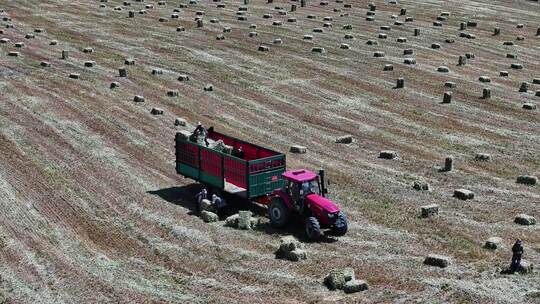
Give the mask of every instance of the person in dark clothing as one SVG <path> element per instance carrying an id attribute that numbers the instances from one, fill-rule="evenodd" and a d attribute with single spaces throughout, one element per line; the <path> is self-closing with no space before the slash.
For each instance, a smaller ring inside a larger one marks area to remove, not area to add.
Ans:
<path id="1" fill-rule="evenodd" d="M 516 272 L 514 271 L 519 271 L 519 270 L 521 266 L 521 259 L 524 251 L 523 242 L 521 239 L 517 239 L 515 243 L 512 248 L 512 253 L 513 253 L 510 267 L 511 271 Z"/>
<path id="2" fill-rule="evenodd" d="M 208 132 L 203 126 L 201 122 L 198 122 L 197 125 L 196 129 L 193 132 L 193 136 L 199 143 L 199 139 L 201 136 L 204 137 L 204 141 L 207 147 L 209 146 L 209 143 L 207 137 Z"/>
<path id="3" fill-rule="evenodd" d="M 204 187 L 196 196 L 196 206 L 197 212 L 198 212 L 202 211 L 200 209 L 201 203 L 203 199 L 208 199 L 208 192 Z"/>

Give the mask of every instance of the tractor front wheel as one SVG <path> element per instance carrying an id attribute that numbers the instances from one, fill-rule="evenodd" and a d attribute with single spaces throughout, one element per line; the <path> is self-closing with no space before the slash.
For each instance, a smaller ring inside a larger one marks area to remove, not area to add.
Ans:
<path id="1" fill-rule="evenodd" d="M 320 225 L 318 220 L 314 217 L 310 217 L 306 219 L 305 229 L 306 233 L 306 234 L 309 240 L 316 240 L 320 238 L 321 234 Z"/>
<path id="2" fill-rule="evenodd" d="M 348 230 L 348 224 L 346 216 L 344 212 L 340 211 L 334 225 L 332 229 L 335 234 L 339 236 L 342 236 L 346 234 Z"/>
<path id="3" fill-rule="evenodd" d="M 288 223 L 289 217 L 289 213 L 290 213 L 288 208 L 285 204 L 282 199 L 278 198 L 273 198 L 268 208 L 269 216 L 272 225 L 279 228 L 283 227 Z"/>

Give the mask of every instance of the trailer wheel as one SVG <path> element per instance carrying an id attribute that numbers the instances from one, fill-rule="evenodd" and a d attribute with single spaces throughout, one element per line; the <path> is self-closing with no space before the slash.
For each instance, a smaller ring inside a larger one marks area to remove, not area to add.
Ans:
<path id="1" fill-rule="evenodd" d="M 342 236 L 346 234 L 348 230 L 348 224 L 346 216 L 344 212 L 340 211 L 333 227 L 332 226 L 332 230 L 337 236 Z"/>
<path id="2" fill-rule="evenodd" d="M 320 238 L 321 234 L 320 225 L 318 221 L 315 217 L 310 217 L 306 219 L 305 229 L 306 233 L 306 234 L 309 240 L 316 240 Z"/>
<path id="3" fill-rule="evenodd" d="M 289 210 L 281 198 L 273 198 L 268 208 L 269 216 L 272 225 L 276 227 L 283 227 L 288 223 L 289 215 Z"/>

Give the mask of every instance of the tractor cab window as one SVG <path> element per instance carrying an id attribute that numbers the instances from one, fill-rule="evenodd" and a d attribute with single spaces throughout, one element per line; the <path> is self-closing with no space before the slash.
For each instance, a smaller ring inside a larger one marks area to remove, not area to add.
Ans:
<path id="1" fill-rule="evenodd" d="M 319 188 L 316 180 L 311 180 L 313 181 L 307 181 L 302 183 L 301 188 L 302 195 L 307 195 L 312 193 L 316 194 L 320 194 L 318 193 Z"/>

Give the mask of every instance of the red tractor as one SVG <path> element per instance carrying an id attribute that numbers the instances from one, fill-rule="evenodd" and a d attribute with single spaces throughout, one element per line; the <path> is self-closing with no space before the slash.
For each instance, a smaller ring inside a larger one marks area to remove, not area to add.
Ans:
<path id="1" fill-rule="evenodd" d="M 345 214 L 330 200 L 325 197 L 327 193 L 327 189 L 324 182 L 324 170 L 320 170 L 318 175 L 313 172 L 302 169 L 300 170 L 285 171 L 282 175 L 285 181 L 284 188 L 273 190 L 271 201 L 268 207 L 269 216 L 272 224 L 277 227 L 283 227 L 288 223 L 291 213 L 295 212 L 302 216 L 305 220 L 305 231 L 308 238 L 313 240 L 318 239 L 321 235 L 321 228 L 330 228 L 335 235 L 342 236 L 347 232 L 348 226 L 347 220 Z"/>

